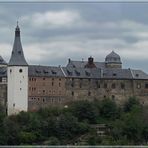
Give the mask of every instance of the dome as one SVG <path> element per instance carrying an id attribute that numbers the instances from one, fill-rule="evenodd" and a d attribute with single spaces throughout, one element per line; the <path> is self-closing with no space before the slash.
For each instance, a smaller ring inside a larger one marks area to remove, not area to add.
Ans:
<path id="1" fill-rule="evenodd" d="M 113 51 L 111 53 L 106 56 L 105 61 L 107 63 L 121 63 L 121 60 L 119 55 Z"/>

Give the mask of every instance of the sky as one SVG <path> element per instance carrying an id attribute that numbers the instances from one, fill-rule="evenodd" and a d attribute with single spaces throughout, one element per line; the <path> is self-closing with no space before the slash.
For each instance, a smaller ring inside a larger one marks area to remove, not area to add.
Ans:
<path id="1" fill-rule="evenodd" d="M 87 60 L 89 56 L 94 57 L 94 61 L 104 62 L 106 56 L 113 50 L 120 55 L 123 64 L 123 68 L 127 68 L 140 69 L 148 73 L 148 65 L 147 67 L 148 59 L 148 2 L 139 3 L 141 2 L 128 2 L 124 3 L 118 2 L 80 2 L 82 3 L 74 2 L 25 2 L 9 2 L 7 3 L 0 3 L 0 55 L 8 62 L 10 58 L 14 40 L 14 33 L 17 21 L 19 21 L 19 25 L 21 30 L 21 39 L 24 52 L 28 64 L 46 65 L 53 66 L 66 66 L 69 58 L 72 60 Z"/>

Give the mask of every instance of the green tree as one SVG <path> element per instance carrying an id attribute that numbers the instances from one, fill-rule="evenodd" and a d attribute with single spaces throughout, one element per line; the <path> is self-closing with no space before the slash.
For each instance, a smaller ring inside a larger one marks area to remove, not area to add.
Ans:
<path id="1" fill-rule="evenodd" d="M 138 99 L 135 97 L 130 97 L 126 103 L 124 105 L 124 111 L 127 112 L 131 111 L 134 106 L 139 106 L 140 107 L 141 106 Z"/>
<path id="2" fill-rule="evenodd" d="M 5 129 L 3 134 L 5 138 L 6 144 L 9 145 L 16 145 L 20 144 L 19 140 L 19 136 L 20 128 L 18 124 L 9 117 L 7 117 L 6 119 L 5 117 L 3 124 L 3 128 Z"/>
<path id="3" fill-rule="evenodd" d="M 106 99 L 105 99 L 101 101 L 100 110 L 100 116 L 104 118 L 115 119 L 119 117 L 120 113 L 120 111 L 115 102 L 116 101 L 112 101 L 112 100 L 108 98 Z"/>
<path id="4" fill-rule="evenodd" d="M 79 133 L 78 124 L 77 118 L 73 116 L 72 115 L 67 113 L 68 114 L 61 115 L 57 118 L 56 127 L 56 133 L 58 138 L 63 139 L 70 139 Z"/>
<path id="5" fill-rule="evenodd" d="M 79 101 L 75 102 L 69 107 L 71 112 L 72 112 L 73 115 L 77 117 L 79 121 L 83 121 L 86 120 L 90 123 L 96 123 L 97 117 L 99 116 L 99 112 L 98 110 L 93 103 L 85 100 L 86 101 Z"/>

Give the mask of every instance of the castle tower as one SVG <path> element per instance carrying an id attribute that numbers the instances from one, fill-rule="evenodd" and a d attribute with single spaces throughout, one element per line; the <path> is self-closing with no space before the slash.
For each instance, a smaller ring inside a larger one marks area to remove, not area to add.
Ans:
<path id="1" fill-rule="evenodd" d="M 28 65 L 25 59 L 21 43 L 20 34 L 20 29 L 18 25 L 17 26 L 15 30 L 15 36 L 13 48 L 10 60 L 8 64 L 7 74 L 8 78 L 7 99 L 7 106 L 8 104 L 7 110 L 7 114 L 10 115 L 19 113 L 21 111 L 27 111 L 28 109 Z"/>
<path id="2" fill-rule="evenodd" d="M 113 51 L 111 53 L 106 56 L 105 60 L 105 64 L 106 68 L 122 68 L 122 64 L 121 59 L 119 55 Z"/>

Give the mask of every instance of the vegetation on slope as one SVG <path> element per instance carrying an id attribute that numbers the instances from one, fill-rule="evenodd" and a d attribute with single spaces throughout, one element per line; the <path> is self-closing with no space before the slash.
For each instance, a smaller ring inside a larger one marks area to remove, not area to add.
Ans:
<path id="1" fill-rule="evenodd" d="M 148 138 L 148 108 L 141 106 L 136 98 L 129 98 L 129 100 L 125 103 L 123 107 L 117 106 L 115 102 L 111 99 L 107 99 L 100 101 L 88 102 L 90 101 L 79 101 L 71 103 L 67 108 L 49 108 L 41 109 L 36 112 L 21 112 L 20 114 L 7 117 L 4 112 L 2 106 L 0 108 L 0 145 L 65 145 L 69 144 L 84 145 L 136 145 L 147 144 Z M 92 128 L 92 125 L 101 124 L 101 123 L 105 124 L 108 129 L 106 136 L 99 136 L 95 128 Z"/>

